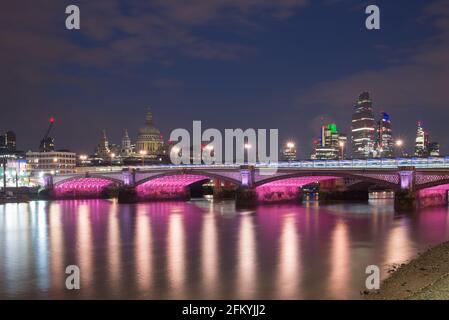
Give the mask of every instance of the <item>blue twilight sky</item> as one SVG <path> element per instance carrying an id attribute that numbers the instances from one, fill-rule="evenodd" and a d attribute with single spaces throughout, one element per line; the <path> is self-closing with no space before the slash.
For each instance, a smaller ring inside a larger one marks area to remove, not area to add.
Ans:
<path id="1" fill-rule="evenodd" d="M 417 121 L 422 120 L 432 139 L 440 142 L 444 153 L 449 153 L 449 137 L 446 133 L 446 120 L 449 114 L 449 1 L 401 0 L 370 1 L 348 0 L 127 0 L 90 1 L 18 0 L 1 6 L 0 15 L 0 82 L 2 90 L 0 121 L 0 131 L 13 130 L 17 132 L 19 149 L 36 149 L 51 115 L 57 119 L 54 132 L 57 148 L 67 148 L 80 152 L 92 152 L 99 140 L 102 129 L 106 129 L 110 142 L 119 143 L 126 127 L 134 140 L 144 120 L 145 109 L 151 106 L 156 124 L 167 138 L 174 128 L 191 128 L 193 120 L 202 120 L 204 128 L 279 128 L 281 143 L 289 139 L 297 142 L 300 158 L 308 157 L 321 125 L 332 121 L 337 123 L 339 130 L 348 134 L 353 106 L 360 91 L 367 90 L 372 94 L 376 117 L 382 110 L 390 113 L 395 135 L 405 139 L 407 148 L 412 147 Z M 81 11 L 81 31 L 65 30 L 65 7 L 70 4 L 78 4 Z M 365 27 L 365 7 L 370 4 L 379 5 L 381 12 L 381 31 L 368 31 Z"/>

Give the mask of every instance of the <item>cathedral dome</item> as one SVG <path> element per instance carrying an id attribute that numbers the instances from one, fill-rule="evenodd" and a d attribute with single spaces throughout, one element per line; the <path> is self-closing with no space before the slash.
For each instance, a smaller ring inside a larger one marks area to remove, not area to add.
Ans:
<path id="1" fill-rule="evenodd" d="M 143 151 L 150 155 L 157 155 L 161 150 L 163 146 L 163 140 L 159 129 L 154 126 L 153 122 L 153 118 L 152 114 L 150 110 L 148 110 L 145 117 L 145 126 L 139 129 L 139 132 L 136 145 L 138 152 Z"/>
<path id="2" fill-rule="evenodd" d="M 157 135 L 159 138 L 160 134 L 160 130 L 155 127 L 153 123 L 153 117 L 151 111 L 147 111 L 147 113 L 145 119 L 145 126 L 140 128 L 139 131 L 139 135 Z"/>

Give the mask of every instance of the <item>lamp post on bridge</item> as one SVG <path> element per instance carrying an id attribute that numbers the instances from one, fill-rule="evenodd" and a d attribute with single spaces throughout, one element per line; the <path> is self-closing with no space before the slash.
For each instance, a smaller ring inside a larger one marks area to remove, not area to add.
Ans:
<path id="1" fill-rule="evenodd" d="M 401 139 L 399 139 L 395 141 L 395 145 L 397 149 L 399 152 L 399 157 L 403 157 L 403 147 L 404 141 Z"/>
<path id="2" fill-rule="evenodd" d="M 252 145 L 248 143 L 247 142 L 244 146 L 245 151 L 246 151 L 244 155 L 243 164 L 245 163 L 245 157 L 246 159 L 246 163 L 249 163 L 250 162 L 249 155 L 250 151 L 252 147 Z"/>
<path id="3" fill-rule="evenodd" d="M 340 141 L 339 143 L 341 154 L 340 158 L 342 159 L 340 160 L 344 160 L 344 153 L 345 143 L 344 141 Z"/>
<path id="4" fill-rule="evenodd" d="M 7 160 L 5 156 L 3 157 L 2 158 L 3 175 L 3 193 L 7 194 L 6 193 L 6 166 Z"/>
<path id="5" fill-rule="evenodd" d="M 112 169 L 113 163 L 116 156 L 115 153 L 111 153 L 110 155 L 110 159 L 111 171 Z"/>
<path id="6" fill-rule="evenodd" d="M 145 150 L 140 150 L 139 153 L 141 155 L 142 159 L 142 166 L 146 165 L 145 164 L 145 156 L 147 155 L 147 151 Z"/>

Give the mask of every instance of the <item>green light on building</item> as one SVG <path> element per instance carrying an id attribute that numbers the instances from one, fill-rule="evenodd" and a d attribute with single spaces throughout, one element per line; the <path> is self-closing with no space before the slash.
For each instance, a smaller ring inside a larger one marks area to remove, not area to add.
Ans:
<path id="1" fill-rule="evenodd" d="M 337 132 L 337 128 L 336 124 L 328 124 L 328 129 L 332 132 L 330 133 L 336 134 Z"/>

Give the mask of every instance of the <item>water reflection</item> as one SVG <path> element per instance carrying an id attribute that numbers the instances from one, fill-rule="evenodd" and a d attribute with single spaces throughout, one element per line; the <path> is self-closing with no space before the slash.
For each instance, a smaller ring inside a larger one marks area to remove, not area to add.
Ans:
<path id="1" fill-rule="evenodd" d="M 282 224 L 279 248 L 279 261 L 278 265 L 279 269 L 277 271 L 278 278 L 276 282 L 278 288 L 277 291 L 279 295 L 278 298 L 283 299 L 290 299 L 301 292 L 299 288 L 302 274 L 301 265 L 301 246 L 300 239 L 297 233 L 295 223 L 295 214 L 289 214 L 285 216 L 284 215 Z"/>
<path id="2" fill-rule="evenodd" d="M 152 246 L 153 248 L 151 229 L 151 220 L 150 216 L 146 211 L 144 205 L 140 205 L 137 211 L 136 224 L 135 241 L 134 245 L 135 249 L 135 257 L 136 273 L 138 280 L 139 291 L 143 295 L 147 294 L 150 290 L 152 285 L 152 263 L 153 265 Z"/>
<path id="3" fill-rule="evenodd" d="M 243 215 L 240 222 L 239 233 L 237 242 L 238 246 L 236 260 L 237 258 L 237 274 L 235 287 L 238 288 L 236 293 L 238 294 L 237 298 L 242 299 L 249 299 L 254 296 L 255 290 L 258 283 L 256 265 L 257 267 L 257 257 L 255 236 L 254 223 L 254 217 L 250 215 Z"/>
<path id="4" fill-rule="evenodd" d="M 329 296 L 338 297 L 342 299 L 348 298 L 347 294 L 348 284 L 351 279 L 350 243 L 348 227 L 342 220 L 338 220 L 332 232 L 330 256 L 330 261 L 329 265 L 330 269 L 329 286 Z"/>
<path id="5" fill-rule="evenodd" d="M 184 296 L 184 285 L 186 273 L 188 272 L 185 257 L 185 238 L 183 224 L 184 216 L 181 211 L 179 211 L 175 208 L 169 218 L 168 223 L 167 248 L 167 272 L 170 291 L 175 299 L 182 299 Z"/>
<path id="6" fill-rule="evenodd" d="M 62 283 L 64 283 L 65 279 L 64 264 L 65 248 L 63 240 L 63 235 L 64 227 L 62 221 L 61 210 L 59 204 L 52 204 L 49 209 L 39 206 L 39 211 L 35 214 L 45 215 L 45 213 L 48 209 L 48 224 L 49 236 L 48 234 L 50 245 L 51 259 L 49 259 L 50 263 L 51 285 L 52 288 L 60 288 Z M 40 204 L 44 204 L 41 201 Z"/>
<path id="7" fill-rule="evenodd" d="M 92 281 L 93 265 L 92 267 L 93 252 L 94 254 L 92 239 L 92 223 L 90 213 L 90 208 L 87 204 L 83 204 L 78 207 L 77 214 L 78 214 L 77 237 L 77 261 L 69 264 L 74 264 L 79 266 L 80 270 L 82 270 L 81 275 L 81 282 L 83 287 L 87 285 L 91 285 Z"/>
<path id="8" fill-rule="evenodd" d="M 391 202 L 387 200 L 375 200 L 366 205 L 348 204 L 321 206 L 316 203 L 259 207 L 255 212 L 238 212 L 232 201 L 215 203 L 205 200 L 182 203 L 150 203 L 134 205 L 121 205 L 114 201 L 87 201 L 35 202 L 27 204 L 14 204 L 0 205 L 0 298 L 27 298 L 56 299 L 77 298 L 208 299 L 243 299 L 358 298 L 365 281 L 365 267 L 371 264 L 380 265 L 384 275 L 387 266 L 393 263 L 402 263 L 428 247 L 449 239 L 448 208 L 426 210 L 414 215 L 394 215 Z M 65 266 L 76 263 L 81 269 L 81 292 L 75 293 L 65 289 Z"/>
<path id="9" fill-rule="evenodd" d="M 108 264 L 107 272 L 109 273 L 110 285 L 110 289 L 113 296 L 119 296 L 121 289 L 122 258 L 121 260 L 122 252 L 121 253 L 122 245 L 121 247 L 120 229 L 120 214 L 118 205 L 114 203 L 109 206 L 108 219 L 107 224 L 108 222 L 107 235 L 108 233 L 107 242 L 107 266 Z"/>
<path id="10" fill-rule="evenodd" d="M 219 276 L 218 272 L 219 268 L 219 254 L 218 237 L 216 225 L 216 219 L 212 210 L 207 214 L 204 215 L 203 222 L 203 227 L 201 239 L 201 266 L 202 278 L 203 296 L 212 299 L 216 298 L 218 281 L 219 281 Z"/>

